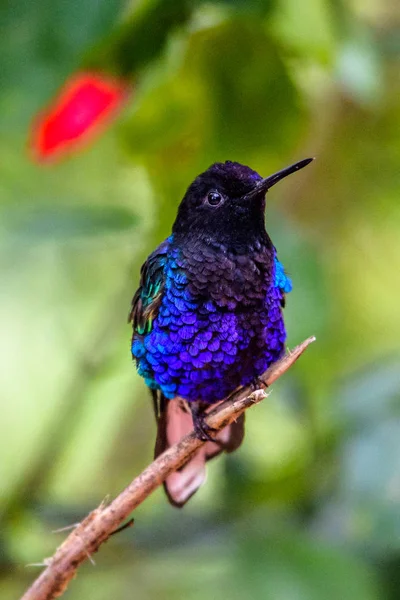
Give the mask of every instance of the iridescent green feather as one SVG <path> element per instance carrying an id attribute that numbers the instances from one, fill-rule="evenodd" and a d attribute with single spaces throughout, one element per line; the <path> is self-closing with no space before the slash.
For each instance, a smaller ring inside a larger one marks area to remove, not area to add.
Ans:
<path id="1" fill-rule="evenodd" d="M 140 285 L 132 301 L 132 307 L 129 316 L 129 321 L 132 321 L 134 332 L 141 336 L 148 334 L 152 329 L 153 323 L 156 317 L 161 303 L 164 286 L 164 268 L 166 260 L 168 244 L 164 242 L 152 253 L 142 267 Z"/>

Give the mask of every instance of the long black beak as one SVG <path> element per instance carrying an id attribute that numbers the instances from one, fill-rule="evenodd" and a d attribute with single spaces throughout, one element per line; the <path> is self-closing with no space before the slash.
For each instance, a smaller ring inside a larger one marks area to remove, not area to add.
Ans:
<path id="1" fill-rule="evenodd" d="M 282 179 L 291 174 L 303 168 L 315 159 L 313 158 L 308 158 L 300 161 L 290 166 L 285 168 L 266 178 L 260 181 L 245 197 L 247 199 L 251 199 L 261 194 L 265 194 L 268 190 Z"/>

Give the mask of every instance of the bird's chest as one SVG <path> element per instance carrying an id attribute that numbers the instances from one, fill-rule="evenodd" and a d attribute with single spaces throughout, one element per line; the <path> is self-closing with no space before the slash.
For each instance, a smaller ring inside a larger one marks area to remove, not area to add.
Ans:
<path id="1" fill-rule="evenodd" d="M 210 303 L 218 309 L 227 309 L 236 313 L 249 310 L 260 310 L 265 304 L 266 296 L 272 280 L 273 258 L 269 249 L 259 243 L 254 247 L 250 247 L 247 251 L 237 252 L 229 251 L 223 246 L 209 246 L 205 244 L 197 244 L 177 251 L 176 265 L 185 273 L 187 279 L 186 288 L 187 293 L 199 306 Z"/>
<path id="2" fill-rule="evenodd" d="M 275 289 L 272 282 L 273 272 L 270 265 L 268 253 L 261 251 L 250 256 L 223 253 L 216 255 L 206 249 L 196 253 L 174 250 L 170 255 L 165 268 L 165 286 L 159 311 L 151 332 L 144 340 L 145 372 L 153 373 L 155 384 L 161 386 L 165 395 L 180 395 L 188 400 L 201 399 L 205 401 L 223 398 L 237 386 L 246 384 L 263 371 L 281 352 L 283 329 L 280 313 L 279 298 L 271 302 L 271 290 Z"/>

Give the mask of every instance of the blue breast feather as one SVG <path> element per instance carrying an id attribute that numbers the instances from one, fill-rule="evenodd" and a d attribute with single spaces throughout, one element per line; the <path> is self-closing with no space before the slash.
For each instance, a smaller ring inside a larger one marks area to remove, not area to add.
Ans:
<path id="1" fill-rule="evenodd" d="M 200 400 L 206 402 L 214 402 L 224 398 L 239 385 L 247 385 L 279 358 L 283 351 L 286 336 L 281 307 L 284 294 L 292 290 L 292 284 L 276 256 L 273 265 L 274 272 L 272 282 L 266 290 L 265 300 L 259 310 L 251 311 L 211 297 L 206 301 L 194 297 L 190 290 L 184 261 L 178 248 L 172 246 L 172 235 L 168 247 L 160 256 L 163 269 L 164 285 L 158 307 L 158 311 L 146 333 L 134 332 L 132 343 L 132 355 L 136 360 L 139 373 L 150 388 L 160 389 L 168 399 L 178 395 L 189 401 Z M 152 302 L 151 292 L 152 282 L 142 281 L 140 299 L 147 308 Z"/>
<path id="2" fill-rule="evenodd" d="M 275 287 L 279 288 L 283 293 L 288 293 L 292 291 L 292 282 L 290 278 L 286 274 L 283 266 L 277 258 L 276 255 L 274 260 L 275 266 L 275 278 L 274 283 Z"/>

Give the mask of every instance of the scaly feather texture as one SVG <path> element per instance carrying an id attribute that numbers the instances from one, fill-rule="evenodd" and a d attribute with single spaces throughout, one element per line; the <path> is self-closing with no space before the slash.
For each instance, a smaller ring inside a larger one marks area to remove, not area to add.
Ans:
<path id="1" fill-rule="evenodd" d="M 276 250 L 264 228 L 265 192 L 284 176 L 308 164 L 308 159 L 265 179 L 248 167 L 233 162 L 217 163 L 195 179 L 182 200 L 172 233 L 149 257 L 142 268 L 140 286 L 133 299 L 130 317 L 133 324 L 132 353 L 139 371 L 157 398 L 156 414 L 159 426 L 156 454 L 176 440 L 176 431 L 188 431 L 188 406 L 197 419 L 199 406 L 203 413 L 209 405 L 222 400 L 238 387 L 251 383 L 283 354 L 286 335 L 282 312 L 286 293 L 290 292 L 292 284 L 277 256 Z M 203 459 L 199 455 L 177 475 L 167 492 L 172 503 L 181 506 L 204 480 L 204 461 L 219 452 L 204 452 Z M 220 437 L 220 449 L 235 449 L 243 438 L 243 421 L 236 429 L 232 428 Z M 167 402 L 177 399 L 169 408 Z"/>
<path id="2" fill-rule="evenodd" d="M 178 247 L 172 235 L 151 255 L 144 270 L 144 278 L 132 311 L 135 330 L 132 345 L 132 354 L 137 359 L 138 370 L 150 388 L 161 390 L 166 398 L 182 397 L 188 401 L 215 402 L 224 398 L 239 386 L 249 384 L 282 354 L 286 336 L 281 309 L 285 291 L 291 290 L 291 283 L 271 248 L 263 247 L 259 244 L 251 248 L 251 254 L 234 254 L 221 244 L 215 247 L 202 245 Z"/>

